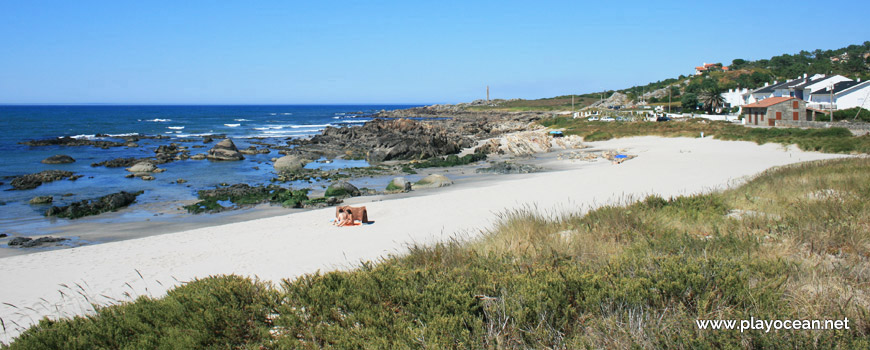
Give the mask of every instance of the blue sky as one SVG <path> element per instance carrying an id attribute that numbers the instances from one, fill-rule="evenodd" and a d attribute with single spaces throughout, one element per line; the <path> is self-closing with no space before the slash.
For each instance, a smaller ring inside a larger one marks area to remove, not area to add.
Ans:
<path id="1" fill-rule="evenodd" d="M 493 98 L 535 98 L 622 88 L 690 73 L 693 67 L 704 62 L 730 62 L 733 58 L 755 59 L 804 50 L 833 49 L 870 40 L 866 3 L 855 1 L 828 3 L 797 1 L 784 2 L 736 1 L 725 2 L 585 1 L 237 1 L 7 1 L 0 1 L 0 103 L 322 104 L 327 103 L 456 103 L 485 97 L 485 85 L 490 85 Z"/>

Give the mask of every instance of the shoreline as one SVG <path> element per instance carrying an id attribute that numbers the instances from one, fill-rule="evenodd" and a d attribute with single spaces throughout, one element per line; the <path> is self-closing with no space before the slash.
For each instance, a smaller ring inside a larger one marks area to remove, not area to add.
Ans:
<path id="1" fill-rule="evenodd" d="M 431 191 L 431 195 L 412 195 L 379 200 L 361 199 L 359 204 L 366 205 L 374 224 L 347 228 L 332 227 L 329 222 L 335 212 L 332 207 L 128 240 L 3 258 L 5 268 L 0 271 L 0 280 L 17 287 L 0 291 L 0 302 L 16 305 L 17 309 L 0 304 L 0 318 L 14 320 L 23 326 L 42 316 L 64 317 L 86 313 L 91 302 L 104 305 L 127 299 L 123 294 L 159 296 L 172 287 L 193 279 L 219 274 L 237 274 L 274 282 L 318 271 L 353 268 L 362 261 L 373 260 L 392 254 L 402 254 L 409 245 L 425 244 L 454 239 L 471 239 L 491 228 L 505 211 L 531 209 L 546 215 L 578 214 L 602 205 L 615 204 L 653 194 L 665 197 L 719 190 L 739 183 L 771 167 L 801 162 L 847 156 L 799 151 L 794 146 L 760 145 L 751 142 L 690 138 L 635 137 L 591 143 L 594 148 L 626 148 L 638 157 L 617 165 L 604 161 L 574 163 L 566 169 L 548 172 L 499 177 L 485 181 L 471 181 Z M 91 299 L 59 296 L 60 284 L 68 286 L 80 285 Z M 22 311 L 26 306 L 37 312 Z M 555 159 L 547 161 L 571 163 Z"/>

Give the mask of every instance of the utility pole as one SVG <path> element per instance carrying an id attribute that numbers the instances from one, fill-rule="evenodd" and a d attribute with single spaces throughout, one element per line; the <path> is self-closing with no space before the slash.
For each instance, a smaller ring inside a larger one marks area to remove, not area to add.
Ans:
<path id="1" fill-rule="evenodd" d="M 672 88 L 669 87 L 668 90 L 669 95 L 668 110 L 668 114 L 672 113 L 671 112 L 671 98 Z"/>
<path id="2" fill-rule="evenodd" d="M 573 113 L 575 109 L 574 104 L 574 96 L 572 93 L 572 111 Z"/>
<path id="3" fill-rule="evenodd" d="M 486 99 L 488 103 L 490 100 L 489 86 L 487 84 L 486 89 Z"/>

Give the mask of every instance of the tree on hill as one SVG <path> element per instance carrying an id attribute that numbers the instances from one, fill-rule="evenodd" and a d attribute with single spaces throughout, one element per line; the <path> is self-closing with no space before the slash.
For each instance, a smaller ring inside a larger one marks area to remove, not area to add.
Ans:
<path id="1" fill-rule="evenodd" d="M 682 96 L 681 101 L 681 105 L 684 111 L 696 109 L 699 103 L 696 93 L 687 93 Z"/>
<path id="2" fill-rule="evenodd" d="M 700 102 L 708 112 L 713 113 L 720 109 L 724 106 L 724 100 L 721 95 L 722 91 L 718 86 L 706 87 L 699 95 Z"/>

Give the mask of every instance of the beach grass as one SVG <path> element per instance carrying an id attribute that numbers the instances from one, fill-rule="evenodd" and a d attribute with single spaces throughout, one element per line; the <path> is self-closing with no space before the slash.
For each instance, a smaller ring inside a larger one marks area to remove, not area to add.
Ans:
<path id="1" fill-rule="evenodd" d="M 844 128 L 811 129 L 791 128 L 753 128 L 722 121 L 711 121 L 700 117 L 683 121 L 655 122 L 640 121 L 632 122 L 613 122 L 591 121 L 562 117 L 553 117 L 541 120 L 540 124 L 547 127 L 565 129 L 564 133 L 568 135 L 579 135 L 587 141 L 601 141 L 613 138 L 637 136 L 690 137 L 698 137 L 702 134 L 723 140 L 752 141 L 759 144 L 774 143 L 785 145 L 795 144 L 801 149 L 807 151 L 818 151 L 828 153 L 870 153 L 870 135 L 855 136 L 848 130 Z"/>
<path id="2" fill-rule="evenodd" d="M 142 298 L 130 304 L 100 308 L 93 317 L 44 322 L 24 332 L 8 349 L 93 348 L 93 344 L 110 348 L 158 347 L 295 349 L 346 348 L 460 348 L 493 349 L 547 348 L 558 349 L 597 348 L 868 348 L 870 344 L 870 206 L 870 158 L 849 158 L 796 164 L 768 170 L 729 190 L 687 196 L 634 198 L 570 215 L 550 215 L 532 207 L 502 213 L 496 225 L 479 237 L 411 247 L 406 254 L 364 263 L 355 270 L 308 274 L 270 288 L 258 282 L 232 276 L 214 277 L 182 286 L 160 299 Z M 850 330 L 781 330 L 777 331 L 699 330 L 695 321 L 699 319 L 821 320 L 849 318 Z"/>

